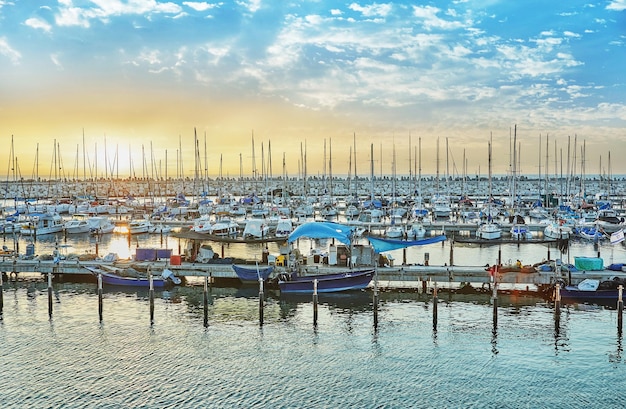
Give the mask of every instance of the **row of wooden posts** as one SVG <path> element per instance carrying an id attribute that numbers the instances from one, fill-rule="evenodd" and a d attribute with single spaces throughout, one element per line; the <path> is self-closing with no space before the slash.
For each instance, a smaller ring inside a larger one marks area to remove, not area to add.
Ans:
<path id="1" fill-rule="evenodd" d="M 204 327 L 208 327 L 209 276 L 204 279 L 203 298 Z M 623 288 L 620 284 L 618 291 L 617 311 L 618 315 L 617 326 L 620 333 L 622 332 L 623 318 L 622 320 L 624 306 L 623 299 Z M 99 273 L 97 280 L 98 308 L 99 320 L 103 321 L 103 288 L 102 277 Z M 259 280 L 259 325 L 264 326 L 264 305 L 265 301 L 263 280 Z M 150 323 L 154 324 L 154 288 L 152 275 L 148 273 L 149 281 L 149 299 Z M 435 282 L 432 295 L 433 309 L 433 329 L 437 330 L 438 313 L 437 309 L 438 305 L 438 292 L 437 285 Z M 317 327 L 318 317 L 318 301 L 317 280 L 314 280 L 314 285 L 312 298 L 313 306 L 313 325 Z M 48 293 L 48 308 L 49 316 L 52 317 L 53 311 L 53 296 L 52 273 L 47 273 Z M 375 280 L 373 295 L 373 305 L 374 327 L 378 327 L 378 305 L 379 297 L 377 283 Z M 558 324 L 560 320 L 561 301 L 560 284 L 557 283 L 555 290 L 555 320 Z M 497 320 L 498 298 L 497 291 L 498 285 L 495 281 L 493 288 L 492 300 L 493 310 L 493 323 L 497 326 Z M 3 277 L 0 273 L 0 318 L 2 317 L 3 309 Z M 424 290 L 427 284 L 424 280 L 423 284 Z"/>

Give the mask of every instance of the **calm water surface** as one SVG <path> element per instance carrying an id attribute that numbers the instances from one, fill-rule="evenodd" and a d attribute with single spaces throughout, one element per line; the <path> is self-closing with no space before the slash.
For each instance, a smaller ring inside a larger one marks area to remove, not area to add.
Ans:
<path id="1" fill-rule="evenodd" d="M 438 306 L 438 321 L 434 330 L 432 301 L 427 295 L 382 293 L 378 327 L 374 328 L 370 292 L 321 298 L 317 327 L 313 326 L 312 304 L 306 299 L 285 299 L 271 293 L 266 302 L 264 326 L 260 327 L 256 289 L 213 289 L 210 296 L 209 326 L 203 327 L 202 287 L 182 287 L 156 294 L 154 324 L 149 322 L 149 305 L 146 292 L 105 291 L 103 322 L 99 322 L 94 284 L 60 283 L 54 287 L 53 316 L 48 316 L 46 283 L 26 281 L 4 284 L 4 314 L 0 326 L 2 388 L 0 392 L 3 407 L 130 408 L 192 407 L 241 408 L 335 408 L 339 407 L 380 408 L 430 407 L 523 408 L 623 408 L 626 404 L 622 337 L 617 330 L 617 311 L 593 306 L 566 306 L 556 324 L 553 308 L 540 299 L 501 297 L 496 326 L 492 319 L 492 308 L 487 297 L 449 296 L 443 293 Z"/>
<path id="2" fill-rule="evenodd" d="M 625 380 L 626 368 L 617 311 L 597 306 L 565 305 L 557 322 L 553 307 L 541 299 L 501 296 L 496 325 L 488 297 L 440 294 L 436 330 L 433 325 L 433 305 L 430 296 L 411 293 L 382 293 L 377 328 L 374 324 L 370 292 L 321 296 L 317 326 L 313 326 L 313 306 L 308 298 L 285 298 L 270 292 L 265 304 L 264 325 L 260 327 L 257 289 L 213 288 L 209 299 L 208 327 L 204 327 L 202 286 L 188 286 L 157 293 L 154 322 L 150 324 L 148 292 L 105 290 L 103 322 L 99 322 L 96 289 L 94 283 L 54 283 L 52 318 L 48 314 L 47 284 L 37 276 L 23 276 L 19 282 L 5 282 L 3 315 L 0 324 L 1 377 L 0 400 L 5 408 L 406 408 L 622 408 L 626 406 Z M 177 254 L 177 240 L 170 238 L 163 244 L 158 236 L 142 237 L 128 247 L 127 238 L 112 236 L 99 252 L 127 250 L 131 255 L 136 245 L 173 248 Z M 477 265 L 495 261 L 499 247 L 454 248 L 455 263 Z M 529 264 L 547 256 L 546 246 L 502 247 L 503 258 L 521 258 Z M 447 262 L 450 243 L 411 250 L 410 257 L 419 263 L 427 250 L 433 264 Z M 88 236 L 58 241 L 67 253 L 93 251 L 94 244 Z M 607 262 L 624 260 L 622 246 L 600 248 Z M 572 244 L 569 255 L 596 255 L 592 246 Z M 37 254 L 51 253 L 56 239 L 38 240 Z M 251 255 L 255 248 L 236 249 L 233 245 L 228 251 Z"/>

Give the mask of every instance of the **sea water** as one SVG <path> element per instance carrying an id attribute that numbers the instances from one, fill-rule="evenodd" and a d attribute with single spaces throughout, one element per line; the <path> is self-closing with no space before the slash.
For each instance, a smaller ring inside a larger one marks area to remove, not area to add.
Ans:
<path id="1" fill-rule="evenodd" d="M 27 280 L 5 283 L 3 316 L 0 322 L 1 370 L 0 399 L 4 408 L 410 408 L 623 408 L 626 404 L 623 388 L 626 373 L 622 334 L 617 329 L 618 311 L 602 307 L 565 305 L 557 317 L 553 307 L 541 299 L 501 296 L 496 321 L 488 296 L 440 295 L 435 323 L 431 296 L 423 294 L 382 293 L 375 326 L 370 292 L 321 296 L 315 326 L 311 301 L 305 298 L 289 299 L 270 293 L 265 301 L 264 322 L 260 326 L 257 289 L 212 288 L 209 296 L 208 325 L 204 326 L 203 287 L 179 287 L 156 293 L 154 320 L 150 321 L 148 294 L 144 291 L 105 290 L 103 302 L 103 320 L 99 320 L 95 287 L 88 283 L 59 283 L 54 286 L 52 316 L 48 314 L 48 296 L 45 282 Z"/>
<path id="2" fill-rule="evenodd" d="M 564 305 L 557 316 L 553 305 L 540 298 L 501 294 L 495 320 L 489 295 L 439 295 L 435 320 L 432 294 L 382 292 L 375 322 L 371 291 L 321 295 L 315 326 L 312 300 L 307 297 L 285 297 L 273 292 L 266 293 L 262 326 L 260 320 L 258 288 L 211 288 L 205 327 L 202 285 L 189 285 L 156 292 L 152 323 L 147 290 L 104 289 L 102 322 L 98 314 L 98 300 L 95 283 L 63 282 L 54 283 L 52 316 L 48 312 L 47 283 L 37 275 L 24 275 L 3 284 L 3 316 L 0 322 L 0 401 L 3 408 L 447 408 L 625 408 L 623 334 L 618 329 L 617 309 L 590 305 Z M 455 264 L 478 265 L 495 261 L 498 255 L 531 263 L 546 257 L 546 246 L 525 245 L 454 248 Z M 117 248 L 132 253 L 135 247 L 177 248 L 177 239 L 146 235 L 129 243 L 114 236 L 101 243 L 101 254 Z M 59 247 L 65 252 L 94 251 L 91 237 L 43 239 L 37 241 L 37 255 Z M 450 243 L 411 250 L 410 257 L 419 261 L 428 250 L 432 264 L 448 261 Z M 573 243 L 566 257 L 595 255 L 598 250 L 589 245 Z M 598 248 L 606 260 L 624 261 L 622 246 Z M 226 250 L 249 255 L 257 249 L 231 247 Z"/>

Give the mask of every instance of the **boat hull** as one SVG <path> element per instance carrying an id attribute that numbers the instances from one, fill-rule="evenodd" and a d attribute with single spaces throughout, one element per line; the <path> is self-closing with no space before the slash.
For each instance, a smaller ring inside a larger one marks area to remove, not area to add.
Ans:
<path id="1" fill-rule="evenodd" d="M 235 272 L 242 283 L 247 284 L 258 283 L 260 277 L 264 281 L 268 279 L 269 276 L 274 270 L 273 266 L 263 268 L 238 266 L 233 264 L 232 267 Z"/>
<path id="2" fill-rule="evenodd" d="M 278 283 L 281 293 L 308 294 L 313 294 L 314 290 L 314 283 L 317 279 L 317 293 L 323 293 L 338 292 L 365 289 L 369 284 L 375 274 L 375 269 L 366 269 L 368 270 L 348 271 L 340 273 L 306 276 L 298 276 L 292 277 L 288 280 L 279 280 Z"/>
<path id="3" fill-rule="evenodd" d="M 95 276 L 101 275 L 103 284 L 113 286 L 137 287 L 144 288 L 150 288 L 149 279 L 146 277 L 126 277 L 115 274 L 96 268 L 87 267 L 88 270 L 92 272 Z M 166 282 L 161 276 L 153 276 L 152 283 L 153 281 L 153 288 L 161 288 L 165 286 Z"/>

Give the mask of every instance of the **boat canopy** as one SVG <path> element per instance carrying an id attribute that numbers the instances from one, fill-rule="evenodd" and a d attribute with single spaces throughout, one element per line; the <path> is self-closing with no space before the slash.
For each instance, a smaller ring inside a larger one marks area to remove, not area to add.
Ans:
<path id="1" fill-rule="evenodd" d="M 326 238 L 334 238 L 349 246 L 351 243 L 352 227 L 337 223 L 329 222 L 307 222 L 297 227 L 288 237 L 288 242 L 291 243 L 302 237 L 315 239 Z"/>
<path id="2" fill-rule="evenodd" d="M 378 253 L 399 249 L 418 245 L 422 245 L 431 244 L 447 240 L 445 235 L 440 235 L 436 236 L 418 240 L 405 240 L 389 239 L 377 238 L 369 236 L 367 238 L 371 244 L 377 254 Z"/>

